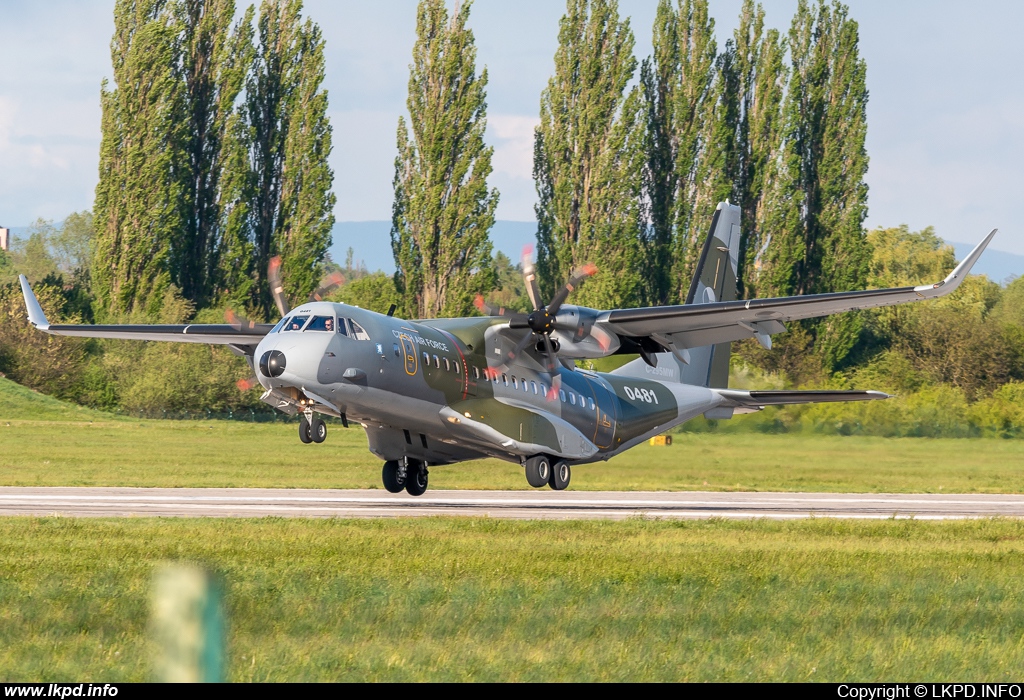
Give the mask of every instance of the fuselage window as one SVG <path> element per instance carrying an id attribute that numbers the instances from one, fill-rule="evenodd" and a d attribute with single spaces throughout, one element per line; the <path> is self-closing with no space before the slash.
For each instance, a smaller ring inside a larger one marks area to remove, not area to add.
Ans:
<path id="1" fill-rule="evenodd" d="M 298 331 L 302 329 L 309 317 L 307 316 L 294 316 L 286 323 L 283 330 L 286 331 Z"/>
<path id="2" fill-rule="evenodd" d="M 474 379 L 478 379 L 480 378 L 480 374 L 479 369 L 477 366 L 473 366 Z"/>
<path id="3" fill-rule="evenodd" d="M 430 363 L 430 358 L 429 353 L 425 352 L 423 354 L 424 365 L 425 367 L 429 367 Z"/>
<path id="4" fill-rule="evenodd" d="M 588 402 L 589 408 L 591 411 L 595 410 L 595 403 L 593 398 L 590 398 Z"/>
<path id="5" fill-rule="evenodd" d="M 315 331 L 334 332 L 335 324 L 334 318 L 322 316 L 315 316 L 305 329 L 307 331 Z"/>
<path id="6" fill-rule="evenodd" d="M 439 369 L 440 369 L 440 361 L 437 355 L 434 355 L 433 358 L 435 367 Z"/>
<path id="7" fill-rule="evenodd" d="M 444 361 L 445 366 L 445 370 L 450 372 L 451 370 L 451 366 L 450 362 L 448 358 L 445 358 Z"/>
<path id="8" fill-rule="evenodd" d="M 337 323 L 337 332 L 342 335 L 349 336 L 348 324 L 347 319 L 343 318 L 338 318 Z"/>
<path id="9" fill-rule="evenodd" d="M 456 362 L 455 361 L 454 366 L 456 375 L 461 375 L 461 367 L 460 363 Z"/>
<path id="10" fill-rule="evenodd" d="M 370 340 L 370 337 L 366 331 L 358 324 L 350 319 L 349 321 L 351 333 L 351 337 L 357 340 Z"/>
<path id="11" fill-rule="evenodd" d="M 508 375 L 506 374 L 502 374 L 502 379 L 504 386 L 508 387 Z"/>
<path id="12" fill-rule="evenodd" d="M 537 385 L 535 381 L 531 381 L 531 385 L 532 391 L 534 395 L 537 395 L 538 391 Z"/>
<path id="13" fill-rule="evenodd" d="M 522 389 L 525 393 L 529 391 L 527 383 L 528 382 L 524 379 L 521 383 Z"/>
<path id="14" fill-rule="evenodd" d="M 285 324 L 289 319 L 287 317 L 280 320 L 271 331 L 270 333 L 276 333 L 280 331 Z"/>
<path id="15" fill-rule="evenodd" d="M 576 405 L 576 395 L 570 391 L 569 396 L 569 400 L 571 405 Z"/>
<path id="16" fill-rule="evenodd" d="M 512 386 L 514 389 L 518 389 L 518 386 L 516 377 L 513 374 L 512 379 Z"/>
<path id="17" fill-rule="evenodd" d="M 559 390 L 560 399 L 562 402 L 566 402 L 566 394 L 564 390 Z"/>
<path id="18" fill-rule="evenodd" d="M 548 393 L 546 385 L 542 383 L 540 387 L 541 394 L 546 395 Z"/>

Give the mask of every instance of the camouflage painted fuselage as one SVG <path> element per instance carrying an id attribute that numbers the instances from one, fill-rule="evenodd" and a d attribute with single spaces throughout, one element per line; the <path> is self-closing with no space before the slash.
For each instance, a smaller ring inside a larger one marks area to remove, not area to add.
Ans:
<path id="1" fill-rule="evenodd" d="M 412 322 L 340 304 L 321 302 L 305 304 L 290 313 L 290 317 L 331 317 L 335 328 L 350 329 L 353 321 L 363 333 L 351 334 L 315 330 L 270 332 L 257 347 L 256 360 L 275 350 L 285 355 L 285 369 L 277 378 L 256 373 L 268 393 L 264 400 L 289 414 L 301 410 L 300 401 L 314 401 L 317 412 L 340 415 L 365 426 L 371 451 L 385 460 L 418 459 L 434 465 L 492 456 L 516 462 L 538 453 L 582 463 L 606 459 L 654 435 L 717 406 L 722 400 L 706 388 L 659 380 L 666 371 L 651 367 L 651 378 L 573 370 L 560 366 L 561 390 L 551 396 L 549 375 L 530 352 L 521 353 L 514 365 L 502 365 L 508 350 L 520 337 L 509 332 L 503 320 L 489 317 Z"/>

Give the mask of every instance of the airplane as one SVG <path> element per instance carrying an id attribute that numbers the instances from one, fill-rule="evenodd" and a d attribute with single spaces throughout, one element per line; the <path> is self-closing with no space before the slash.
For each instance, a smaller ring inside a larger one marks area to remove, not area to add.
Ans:
<path id="1" fill-rule="evenodd" d="M 533 310 L 526 315 L 492 308 L 478 296 L 479 317 L 409 320 L 360 308 L 314 299 L 290 309 L 280 284 L 279 261 L 271 264 L 270 281 L 281 318 L 276 324 L 235 323 L 206 325 L 50 325 L 25 276 L 19 277 L 31 325 L 53 335 L 224 345 L 247 360 L 263 390 L 262 401 L 287 414 L 300 416 L 298 433 L 302 443 L 323 443 L 328 431 L 322 415 L 337 417 L 347 429 L 353 422 L 365 429 L 369 450 L 384 462 L 381 480 L 386 491 L 421 496 L 428 488 L 428 469 L 488 457 L 521 464 L 530 487 L 563 490 L 569 486 L 572 467 L 604 461 L 699 415 L 719 420 L 777 405 L 888 399 L 888 394 L 875 391 L 740 390 L 727 388 L 731 342 L 752 338 L 770 350 L 771 336 L 786 331 L 786 322 L 938 298 L 956 290 L 997 232 L 993 230 L 944 280 L 930 285 L 761 299 L 737 299 L 741 209 L 725 201 L 717 207 L 684 305 L 604 310 L 566 304 L 570 293 L 597 270 L 589 266 L 579 269 L 547 304 L 542 300 L 529 254 L 524 255 L 523 273 Z M 641 356 L 609 373 L 577 368 L 576 361 L 607 357 L 616 353 Z"/>

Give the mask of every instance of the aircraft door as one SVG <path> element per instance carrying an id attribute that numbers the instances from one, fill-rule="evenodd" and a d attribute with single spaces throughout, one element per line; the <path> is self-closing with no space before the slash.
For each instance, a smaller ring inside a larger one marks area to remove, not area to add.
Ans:
<path id="1" fill-rule="evenodd" d="M 410 376 L 414 376 L 417 372 L 418 368 L 418 358 L 415 345 L 410 336 L 402 333 L 399 337 L 403 358 L 405 373 Z"/>
<path id="2" fill-rule="evenodd" d="M 605 388 L 602 382 L 588 378 L 588 382 L 596 400 L 595 418 L 596 422 L 596 428 L 594 438 L 594 444 L 600 448 L 610 448 L 613 444 L 617 416 L 615 396 Z"/>

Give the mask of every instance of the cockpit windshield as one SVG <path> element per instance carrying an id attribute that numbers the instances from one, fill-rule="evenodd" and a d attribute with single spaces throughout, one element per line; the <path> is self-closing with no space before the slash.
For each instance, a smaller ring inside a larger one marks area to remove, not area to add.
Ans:
<path id="1" fill-rule="evenodd" d="M 282 329 L 284 331 L 300 331 L 305 324 L 309 317 L 296 315 L 287 320 Z"/>
<path id="2" fill-rule="evenodd" d="M 281 319 L 274 327 L 270 332 L 271 334 L 279 332 L 285 324 L 289 319 L 287 317 Z"/>
<path id="3" fill-rule="evenodd" d="M 335 321 L 333 317 L 315 316 L 305 329 L 305 331 L 319 331 L 334 332 L 335 328 Z"/>

